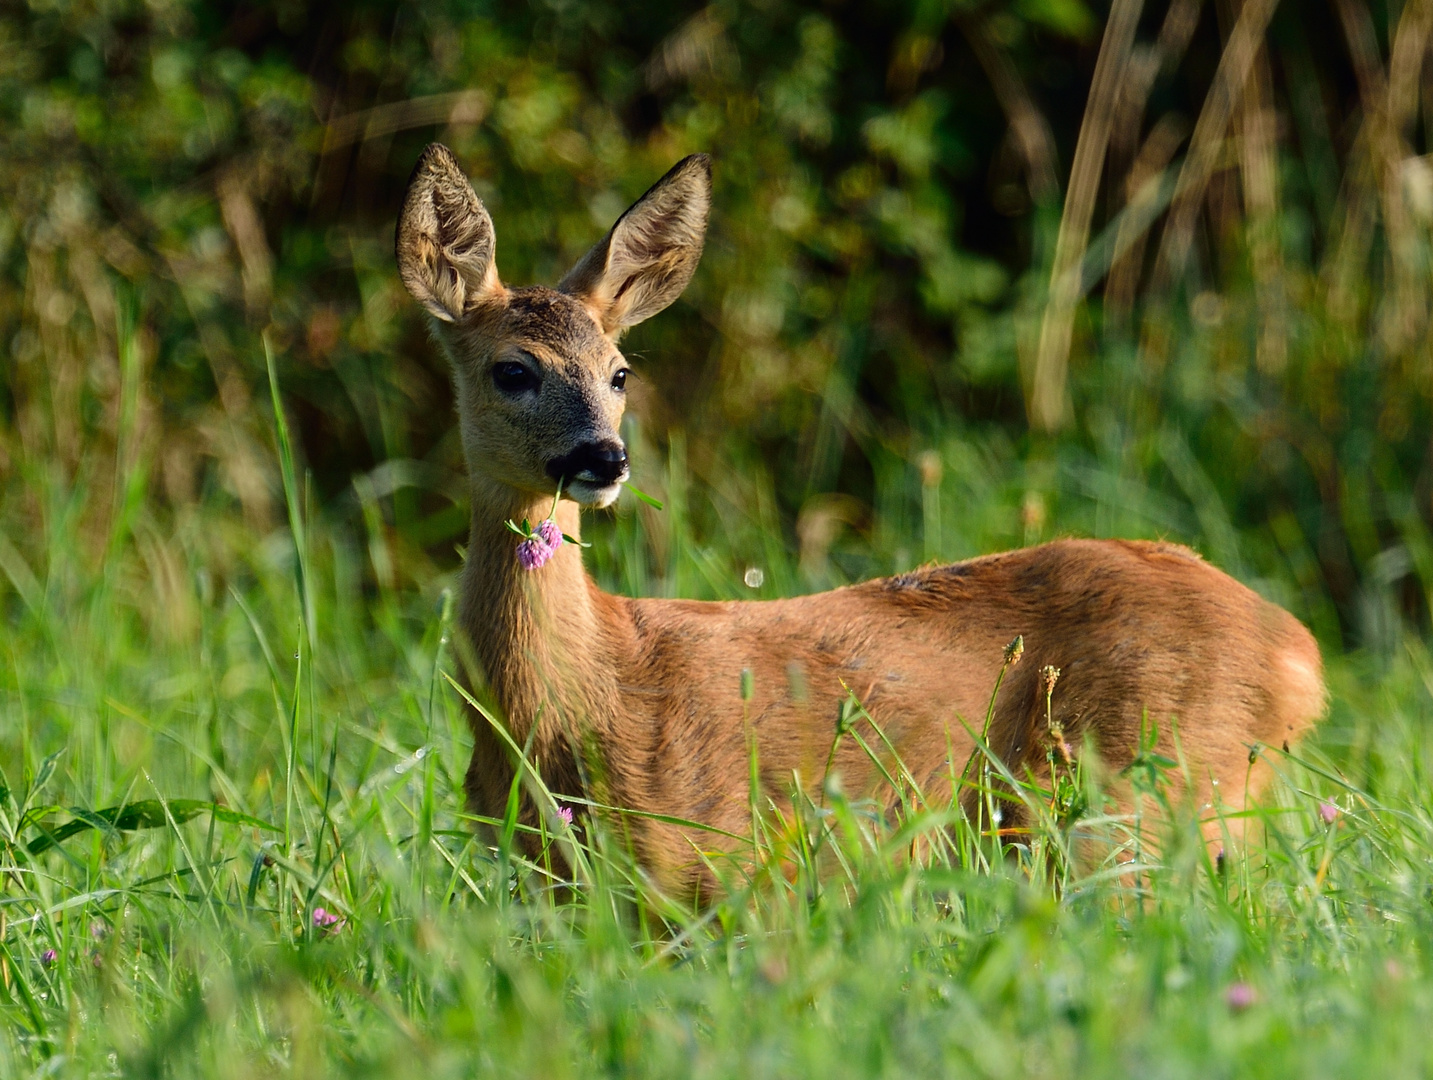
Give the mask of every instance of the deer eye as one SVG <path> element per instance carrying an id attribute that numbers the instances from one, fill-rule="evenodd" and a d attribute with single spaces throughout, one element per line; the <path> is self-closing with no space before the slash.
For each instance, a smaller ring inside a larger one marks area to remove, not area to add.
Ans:
<path id="1" fill-rule="evenodd" d="M 612 376 L 611 385 L 614 391 L 620 392 L 624 391 L 627 378 L 630 373 L 630 369 L 621 368 Z"/>
<path id="2" fill-rule="evenodd" d="M 505 393 L 514 394 L 537 389 L 541 383 L 538 375 L 527 366 L 517 362 L 507 361 L 495 364 L 492 370 L 493 382 L 497 389 Z"/>

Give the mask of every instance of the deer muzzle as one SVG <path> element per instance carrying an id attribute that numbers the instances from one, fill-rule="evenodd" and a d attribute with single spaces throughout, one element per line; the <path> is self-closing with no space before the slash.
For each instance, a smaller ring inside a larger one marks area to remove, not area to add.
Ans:
<path id="1" fill-rule="evenodd" d="M 597 487 L 606 487 L 626 480 L 629 473 L 627 453 L 622 443 L 613 439 L 582 444 L 563 456 L 550 460 L 546 467 L 547 474 L 558 482 L 564 484 L 580 482 Z"/>

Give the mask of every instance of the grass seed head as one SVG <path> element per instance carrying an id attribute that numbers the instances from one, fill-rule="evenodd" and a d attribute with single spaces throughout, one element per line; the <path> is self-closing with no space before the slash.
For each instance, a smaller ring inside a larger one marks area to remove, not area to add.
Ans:
<path id="1" fill-rule="evenodd" d="M 939 486 L 942 478 L 943 469 L 940 453 L 934 450 L 927 450 L 921 454 L 918 461 L 922 486 L 926 488 L 934 488 Z"/>
<path id="2" fill-rule="evenodd" d="M 1018 635 L 1004 648 L 1003 659 L 1004 666 L 1008 669 L 1019 663 L 1024 651 L 1023 635 Z"/>

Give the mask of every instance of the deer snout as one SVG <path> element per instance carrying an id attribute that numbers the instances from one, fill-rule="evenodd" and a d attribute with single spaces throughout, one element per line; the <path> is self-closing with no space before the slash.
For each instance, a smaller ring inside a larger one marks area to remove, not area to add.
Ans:
<path id="1" fill-rule="evenodd" d="M 607 486 L 624 480 L 628 472 L 628 457 L 623 443 L 613 440 L 583 443 L 567 454 L 549 461 L 546 467 L 547 474 L 560 483 L 569 482 L 574 480 L 602 486 Z"/>

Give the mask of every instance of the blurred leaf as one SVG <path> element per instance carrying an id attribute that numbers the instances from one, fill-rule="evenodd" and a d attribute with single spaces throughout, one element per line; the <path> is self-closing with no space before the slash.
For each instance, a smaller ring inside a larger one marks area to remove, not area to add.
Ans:
<path id="1" fill-rule="evenodd" d="M 38 580 L 20 553 L 4 534 L 0 531 L 0 568 L 28 609 L 33 613 L 38 613 L 43 599 L 43 590 Z"/>
<path id="2" fill-rule="evenodd" d="M 626 489 L 642 502 L 650 506 L 659 511 L 663 510 L 663 503 L 655 498 L 636 488 L 629 482 L 625 484 Z"/>
<path id="3" fill-rule="evenodd" d="M 73 836 L 93 828 L 104 830 L 127 831 L 166 827 L 171 816 L 176 824 L 186 822 L 204 813 L 210 813 L 217 821 L 276 832 L 282 831 L 278 826 L 214 803 L 195 800 L 178 799 L 165 802 L 158 800 L 145 800 L 93 811 L 72 807 L 69 811 L 75 818 L 52 830 L 36 823 L 35 827 L 43 830 L 43 835 L 30 842 L 26 850 L 32 855 L 37 855 Z"/>
<path id="4" fill-rule="evenodd" d="M 1081 0 L 1018 0 L 1014 9 L 1020 16 L 1064 35 L 1081 40 L 1086 40 L 1094 36 L 1099 27 L 1099 21 Z"/>

